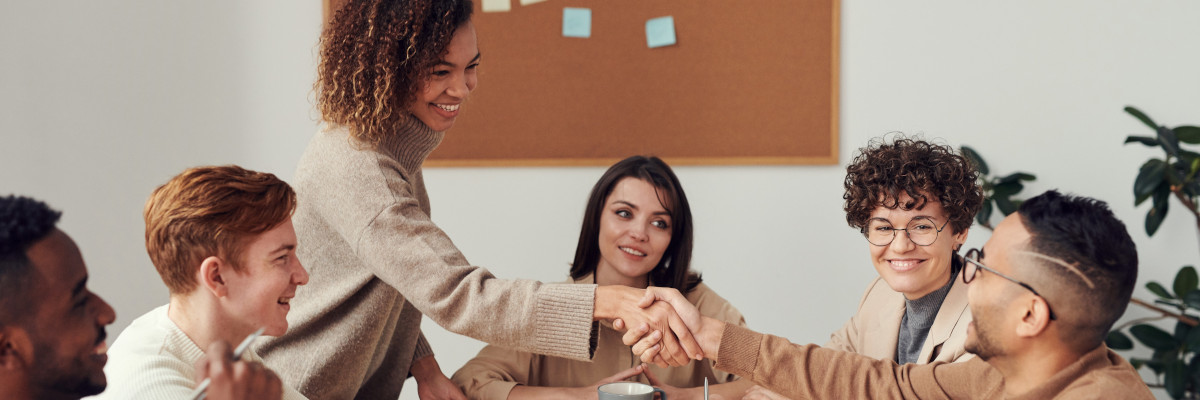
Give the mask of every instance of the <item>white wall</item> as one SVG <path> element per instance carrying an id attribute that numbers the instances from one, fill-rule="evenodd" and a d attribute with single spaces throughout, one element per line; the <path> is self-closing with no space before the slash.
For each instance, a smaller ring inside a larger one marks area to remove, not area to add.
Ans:
<path id="1" fill-rule="evenodd" d="M 1120 110 L 1125 104 L 1138 106 L 1164 125 L 1200 124 L 1200 24 L 1200 3 L 1184 1 L 1088 1 L 979 3 L 951 1 L 866 2 L 847 0 L 842 5 L 841 165 L 820 167 L 677 167 L 691 199 L 697 227 L 695 265 L 715 289 L 745 312 L 751 327 L 802 342 L 822 342 L 851 315 L 864 284 L 874 275 L 861 236 L 845 225 L 841 204 L 843 167 L 858 146 L 888 131 L 903 131 L 977 148 L 996 172 L 1027 171 L 1039 175 L 1026 194 L 1054 188 L 1107 200 L 1130 227 L 1142 259 L 1141 280 L 1169 281 L 1180 266 L 1200 262 L 1195 223 L 1176 203 L 1156 238 L 1147 238 L 1141 226 L 1146 208 L 1133 208 L 1131 188 L 1138 166 L 1155 152 L 1121 144 L 1125 135 L 1148 130 Z M 151 190 L 187 165 L 235 163 L 289 177 L 314 125 L 309 99 L 319 18 L 319 2 L 224 2 L 113 1 L 66 6 L 51 2 L 11 2 L 0 17 L 0 190 L 37 196 L 66 211 L 62 227 L 79 241 L 93 276 L 93 289 L 110 300 L 119 312 L 114 334 L 136 316 L 165 301 L 165 291 L 143 252 L 141 206 Z M 604 168 L 427 169 L 434 218 L 472 261 L 506 278 L 564 279 L 588 189 Z M 451 373 L 482 345 L 426 323 L 426 328 L 446 372 Z M 981 245 L 989 232 L 976 228 L 967 246 Z M 417 398 L 411 386 L 403 398 Z"/>

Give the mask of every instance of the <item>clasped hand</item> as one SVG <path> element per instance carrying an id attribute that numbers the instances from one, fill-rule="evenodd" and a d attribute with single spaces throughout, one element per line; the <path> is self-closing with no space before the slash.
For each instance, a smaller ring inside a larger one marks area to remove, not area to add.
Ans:
<path id="1" fill-rule="evenodd" d="M 604 286 L 597 290 L 617 290 L 620 298 L 618 309 L 613 322 L 614 328 L 625 331 L 623 338 L 624 345 L 634 346 L 634 353 L 638 355 L 643 362 L 652 363 L 661 367 L 686 365 L 693 360 L 704 359 L 704 353 L 692 332 L 699 329 L 701 322 L 701 314 L 676 290 L 671 288 L 653 287 L 642 290 L 619 286 Z"/>

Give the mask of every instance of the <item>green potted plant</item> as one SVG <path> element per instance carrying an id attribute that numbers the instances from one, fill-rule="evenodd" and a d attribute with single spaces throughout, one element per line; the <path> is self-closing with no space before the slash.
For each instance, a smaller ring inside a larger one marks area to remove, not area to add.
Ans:
<path id="1" fill-rule="evenodd" d="M 1197 288 L 1200 281 L 1194 266 L 1183 266 L 1176 275 L 1170 291 L 1156 281 L 1147 282 L 1146 288 L 1158 297 L 1153 304 L 1134 298 L 1131 302 L 1155 311 L 1158 315 L 1128 321 L 1110 332 L 1106 342 L 1113 350 L 1132 350 L 1135 346 L 1133 338 L 1152 351 L 1150 358 L 1131 357 L 1130 362 L 1137 368 L 1146 367 L 1153 371 L 1157 381 L 1146 383 L 1152 387 L 1162 387 L 1173 398 L 1200 399 L 1200 330 L 1200 292 Z M 1134 106 L 1124 110 L 1154 130 L 1154 136 L 1129 135 L 1124 143 L 1140 143 L 1148 147 L 1157 147 L 1163 151 L 1163 158 L 1151 158 L 1142 165 L 1133 186 L 1135 206 L 1152 199 L 1151 206 L 1146 215 L 1144 227 L 1149 237 L 1154 235 L 1166 217 L 1171 197 L 1175 198 L 1191 213 L 1200 229 L 1200 211 L 1197 207 L 1200 185 L 1197 180 L 1197 172 L 1200 168 L 1200 153 L 1181 148 L 1181 144 L 1200 144 L 1200 128 L 1193 126 L 1180 126 L 1173 128 L 1158 125 Z M 1175 319 L 1173 333 L 1147 323 L 1168 318 Z"/>
<path id="2" fill-rule="evenodd" d="M 988 166 L 979 153 L 969 146 L 963 145 L 960 149 L 961 154 L 976 167 L 980 174 L 979 180 L 984 193 L 984 203 L 975 217 L 980 226 L 994 231 L 991 221 L 994 210 L 999 210 L 1005 217 L 1017 210 L 1023 200 L 1015 197 L 1024 187 L 1023 181 L 1032 181 L 1036 179 L 1035 175 L 1024 172 L 1017 172 L 1002 176 L 992 176 Z"/>

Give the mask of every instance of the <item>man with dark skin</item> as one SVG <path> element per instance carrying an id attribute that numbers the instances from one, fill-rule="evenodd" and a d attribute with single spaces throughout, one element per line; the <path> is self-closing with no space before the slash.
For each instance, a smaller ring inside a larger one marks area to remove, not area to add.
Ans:
<path id="1" fill-rule="evenodd" d="M 11 196 L 0 197 L 0 399 L 13 400 L 37 399 L 42 400 L 76 399 L 101 393 L 108 385 L 103 369 L 107 361 L 106 328 L 116 317 L 113 307 L 87 288 L 88 272 L 79 249 L 73 240 L 55 226 L 61 214 L 34 198 Z M 201 361 L 203 370 L 197 380 L 212 376 L 209 398 L 215 400 L 264 398 L 255 389 L 262 386 L 255 383 L 274 380 L 277 387 L 279 380 L 268 370 L 231 360 L 229 346 L 223 343 L 217 352 Z"/>

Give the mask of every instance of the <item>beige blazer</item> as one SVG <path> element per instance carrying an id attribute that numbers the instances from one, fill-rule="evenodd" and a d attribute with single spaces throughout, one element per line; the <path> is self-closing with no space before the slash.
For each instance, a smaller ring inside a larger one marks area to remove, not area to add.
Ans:
<path id="1" fill-rule="evenodd" d="M 855 315 L 839 330 L 833 333 L 829 342 L 824 347 L 860 354 L 879 359 L 895 360 L 900 326 L 906 307 L 904 295 L 894 290 L 881 278 L 876 278 L 866 289 Z M 955 362 L 965 361 L 974 356 L 965 351 L 964 346 L 967 334 L 967 327 L 972 318 L 968 305 L 967 286 L 962 280 L 961 272 L 954 277 L 952 286 L 937 314 L 921 351 L 917 364 L 926 364 L 934 361 Z"/>

